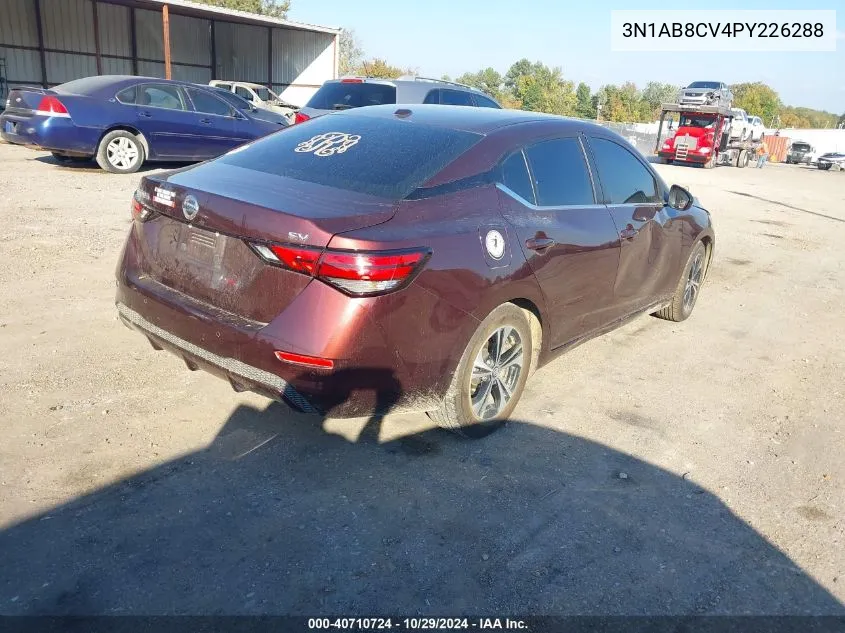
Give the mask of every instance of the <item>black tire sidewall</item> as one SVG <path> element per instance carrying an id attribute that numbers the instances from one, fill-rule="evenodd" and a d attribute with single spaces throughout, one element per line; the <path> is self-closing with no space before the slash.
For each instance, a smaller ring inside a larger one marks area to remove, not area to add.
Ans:
<path id="1" fill-rule="evenodd" d="M 123 174 L 134 173 L 138 171 L 145 161 L 146 157 L 143 145 L 137 136 L 126 130 L 116 130 L 106 134 L 101 140 L 97 150 L 96 160 L 101 168 L 112 173 Z M 130 139 L 136 146 L 138 150 L 138 159 L 129 169 L 122 169 L 115 166 L 108 160 L 107 149 L 109 143 L 116 138 L 122 137 Z"/>
<path id="2" fill-rule="evenodd" d="M 513 411 L 521 397 L 531 368 L 533 343 L 531 336 L 531 328 L 525 313 L 518 307 L 512 304 L 503 304 L 497 308 L 483 321 L 470 340 L 455 375 L 456 387 L 450 395 L 453 400 L 454 410 L 457 414 L 460 427 L 459 432 L 466 436 L 476 438 L 485 436 L 502 426 Z M 473 363 L 481 347 L 495 330 L 503 326 L 509 326 L 516 329 L 522 341 L 525 362 L 512 398 L 507 405 L 494 419 L 482 422 L 478 420 L 472 411 L 469 387 Z"/>

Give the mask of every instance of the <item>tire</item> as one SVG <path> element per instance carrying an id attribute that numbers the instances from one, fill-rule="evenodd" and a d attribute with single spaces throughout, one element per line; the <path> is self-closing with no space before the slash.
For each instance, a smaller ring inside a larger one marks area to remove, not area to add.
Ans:
<path id="1" fill-rule="evenodd" d="M 471 338 L 461 358 L 441 407 L 427 414 L 435 423 L 464 437 L 475 439 L 485 437 L 502 426 L 513 411 L 524 389 L 525 382 L 532 368 L 533 344 L 530 324 L 525 312 L 514 304 L 507 303 L 499 306 L 482 322 Z M 497 357 L 496 348 L 501 336 L 506 336 L 504 345 L 499 343 L 505 362 L 501 369 L 491 370 L 489 362 Z M 473 395 L 485 397 L 473 406 Z M 511 394 L 510 399 L 504 399 L 508 389 Z M 483 375 L 483 378 L 473 378 L 474 373 Z M 521 352 L 517 352 L 517 345 L 521 346 Z"/>
<path id="2" fill-rule="evenodd" d="M 825 165 L 821 165 L 817 164 L 818 169 L 824 170 L 828 170 L 832 167 L 831 166 L 830 164 Z"/>
<path id="3" fill-rule="evenodd" d="M 115 130 L 108 133 L 101 139 L 96 156 L 96 161 L 101 168 L 108 172 L 121 174 L 134 173 L 142 166 L 146 158 L 143 145 L 137 136 L 126 130 Z"/>
<path id="4" fill-rule="evenodd" d="M 741 150 L 738 155 L 736 167 L 741 168 L 745 168 L 749 164 L 750 158 L 749 153 L 745 150 Z"/>
<path id="5" fill-rule="evenodd" d="M 709 264 L 706 249 L 702 242 L 698 242 L 693 249 L 679 281 L 670 304 L 652 315 L 662 319 L 678 322 L 686 320 L 691 314 L 694 308 L 706 275 Z M 690 300 L 685 300 L 688 290 L 689 282 L 694 279 L 698 279 L 691 291 L 691 296 Z"/>

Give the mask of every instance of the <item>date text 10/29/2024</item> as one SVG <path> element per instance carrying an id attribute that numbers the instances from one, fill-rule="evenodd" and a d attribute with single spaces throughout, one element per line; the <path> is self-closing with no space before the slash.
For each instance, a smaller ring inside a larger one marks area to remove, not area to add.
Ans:
<path id="1" fill-rule="evenodd" d="M 336 629 L 357 631 L 364 630 L 432 630 L 436 631 L 445 630 L 516 630 L 529 631 L 528 626 L 523 620 L 507 618 L 435 618 L 431 617 L 401 618 L 308 618 L 308 630 L 327 630 Z"/>

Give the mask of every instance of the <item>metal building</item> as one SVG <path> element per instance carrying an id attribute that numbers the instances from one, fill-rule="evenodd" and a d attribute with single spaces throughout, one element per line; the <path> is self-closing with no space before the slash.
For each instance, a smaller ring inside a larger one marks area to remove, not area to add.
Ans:
<path id="1" fill-rule="evenodd" d="M 0 87 L 0 96 L 4 100 L 9 88 L 18 85 L 52 86 L 77 78 L 99 74 L 131 74 L 206 83 L 212 79 L 248 81 L 268 86 L 292 103 L 302 105 L 324 81 L 337 77 L 339 29 L 303 24 L 181 0 L 0 0 Z"/>

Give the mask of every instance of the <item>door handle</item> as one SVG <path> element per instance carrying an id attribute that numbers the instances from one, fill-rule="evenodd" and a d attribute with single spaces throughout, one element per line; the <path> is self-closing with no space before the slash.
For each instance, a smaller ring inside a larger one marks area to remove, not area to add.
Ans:
<path id="1" fill-rule="evenodd" d="M 211 124 L 212 122 L 211 120 L 207 118 L 202 118 L 204 119 L 200 119 L 200 122 L 204 124 Z"/>
<path id="2" fill-rule="evenodd" d="M 555 240 L 548 238 L 532 238 L 527 240 L 526 241 L 526 247 L 532 250 L 541 251 L 551 247 L 556 244 Z"/>
<path id="3" fill-rule="evenodd" d="M 151 118 L 152 117 L 151 113 L 150 113 L 146 111 L 141 111 L 140 113 L 139 111 L 139 116 L 147 118 Z"/>
<path id="4" fill-rule="evenodd" d="M 620 231 L 620 239 L 632 239 L 638 234 L 638 230 L 630 226 Z"/>

